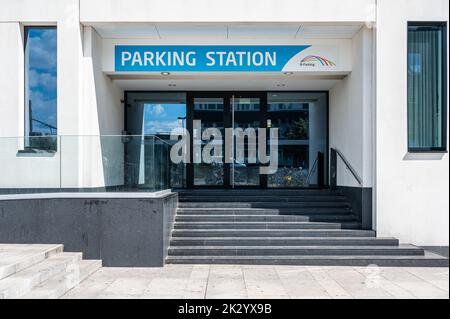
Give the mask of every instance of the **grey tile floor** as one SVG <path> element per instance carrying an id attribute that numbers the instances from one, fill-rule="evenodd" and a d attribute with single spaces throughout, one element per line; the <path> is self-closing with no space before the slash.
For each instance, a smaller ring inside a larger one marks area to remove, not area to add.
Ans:
<path id="1" fill-rule="evenodd" d="M 389 268 L 367 267 L 318 267 L 296 266 L 255 266 L 233 265 L 168 265 L 163 268 L 101 268 L 77 287 L 67 293 L 63 298 L 212 298 L 337 298 L 449 298 L 449 268 Z"/>

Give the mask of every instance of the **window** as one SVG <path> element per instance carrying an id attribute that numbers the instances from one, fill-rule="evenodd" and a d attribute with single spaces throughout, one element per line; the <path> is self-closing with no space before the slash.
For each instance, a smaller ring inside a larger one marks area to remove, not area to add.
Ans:
<path id="1" fill-rule="evenodd" d="M 25 137 L 25 145 L 26 149 L 33 149 L 55 151 L 57 142 L 56 136 L 57 134 L 57 31 L 56 27 L 37 27 L 25 27 Z"/>
<path id="2" fill-rule="evenodd" d="M 446 151 L 446 120 L 447 86 L 446 82 L 447 78 L 446 56 L 446 23 L 427 23 L 421 22 L 417 23 L 413 22 L 408 24 L 408 52 L 407 56 L 408 64 L 407 74 L 408 84 L 408 150 L 412 152 L 429 151 Z"/>

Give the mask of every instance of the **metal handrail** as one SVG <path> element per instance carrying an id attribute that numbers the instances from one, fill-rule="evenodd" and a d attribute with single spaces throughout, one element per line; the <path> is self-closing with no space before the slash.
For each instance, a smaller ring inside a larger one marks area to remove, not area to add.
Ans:
<path id="1" fill-rule="evenodd" d="M 345 157 L 340 151 L 334 148 L 331 148 L 332 151 L 336 152 L 337 156 L 338 154 L 339 156 L 346 166 L 347 169 L 351 172 L 353 176 L 356 180 L 358 182 L 359 186 L 361 186 L 363 185 L 363 181 L 356 171 Z"/>
<path id="2" fill-rule="evenodd" d="M 313 173 L 314 171 L 315 173 L 318 163 L 319 159 L 319 155 L 317 155 L 314 163 L 313 164 L 313 165 L 309 173 L 307 178 L 308 184 L 310 183 L 310 179 Z"/>
<path id="3" fill-rule="evenodd" d="M 146 137 L 152 136 L 155 140 L 158 140 L 163 143 L 170 146 L 170 143 L 169 143 L 165 140 L 161 138 L 156 135 L 152 134 L 148 135 L 143 135 Z"/>

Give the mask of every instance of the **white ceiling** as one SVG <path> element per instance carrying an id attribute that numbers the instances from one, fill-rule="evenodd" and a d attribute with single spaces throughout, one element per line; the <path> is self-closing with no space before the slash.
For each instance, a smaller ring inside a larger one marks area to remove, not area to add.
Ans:
<path id="1" fill-rule="evenodd" d="M 254 91 L 258 90 L 265 91 L 316 90 L 329 90 L 337 84 L 339 80 L 338 78 L 325 77 L 321 78 L 317 77 L 271 77 L 263 78 L 254 77 L 250 80 L 246 76 L 222 78 L 218 77 L 213 80 L 209 77 L 198 76 L 190 79 L 186 78 L 134 78 L 112 77 L 115 83 L 124 90 L 155 90 L 168 91 L 173 90 L 177 91 L 202 90 L 215 90 L 219 91 L 223 90 L 236 91 Z"/>
<path id="2" fill-rule="evenodd" d="M 147 23 L 137 23 L 133 24 L 123 23 L 111 23 L 107 24 L 93 24 L 93 26 L 101 37 L 106 39 L 125 38 L 133 38 L 170 39 L 190 37 L 191 38 L 214 38 L 219 40 L 232 39 L 262 39 L 273 38 L 292 39 L 299 38 L 306 39 L 310 38 L 323 39 L 339 39 L 352 38 L 360 29 L 362 25 L 345 25 L 341 24 L 337 25 L 317 25 L 292 23 L 288 24 L 284 23 L 276 24 L 253 23 L 235 24 L 207 24 L 203 23 L 199 24 L 191 23 L 182 24 L 178 23 L 163 23 L 159 24 Z"/>

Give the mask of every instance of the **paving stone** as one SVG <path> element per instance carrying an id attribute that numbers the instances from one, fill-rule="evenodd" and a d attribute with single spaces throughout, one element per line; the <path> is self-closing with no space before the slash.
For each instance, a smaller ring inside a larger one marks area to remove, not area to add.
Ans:
<path id="1" fill-rule="evenodd" d="M 143 294 L 145 290 L 148 286 L 150 282 L 150 279 L 138 278 L 119 278 L 107 287 L 104 291 L 104 293 L 120 294 L 135 295 L 139 296 Z"/>
<path id="2" fill-rule="evenodd" d="M 326 271 L 322 270 L 311 270 L 311 273 L 313 276 L 318 282 L 327 292 L 333 299 L 350 299 L 353 297 L 346 290 L 333 279 L 332 279 Z"/>
<path id="3" fill-rule="evenodd" d="M 373 267 L 294 266 L 280 266 L 212 265 L 170 265 L 160 268 L 97 268 L 88 278 L 61 297 L 66 299 L 101 298 L 109 299 L 142 298 L 183 298 L 187 299 L 192 298 L 255 298 L 259 299 L 274 298 L 318 299 L 333 298 L 359 298 L 363 299 L 394 298 L 410 299 L 419 298 L 449 298 L 449 268 Z M 38 264 L 43 262 L 32 257 L 49 249 L 49 245 L 19 245 L 15 251 L 13 245 L 0 245 L 0 257 L 7 258 L 0 261 L 0 265 L 5 265 L 5 261 L 17 263 L 17 258 L 25 257 Z M 39 297 L 59 296 L 59 282 L 64 283 L 64 276 L 59 275 L 62 279 L 48 278 L 39 285 L 39 293 L 32 296 Z M 0 280 L 4 287 L 14 277 L 10 276 Z M 50 260 L 59 258 L 65 254 L 55 251 Z M 24 269 L 15 274 L 18 278 L 27 273 Z M 49 295 L 45 296 L 46 291 Z"/>
<path id="4" fill-rule="evenodd" d="M 188 284 L 187 282 L 186 290 L 183 297 L 187 299 L 198 299 L 205 298 L 208 282 L 210 270 L 210 265 L 195 265 L 192 270 Z"/>
<path id="5" fill-rule="evenodd" d="M 448 298 L 448 292 L 426 280 L 447 280 L 449 269 L 423 268 L 419 271 L 414 268 L 381 268 L 380 272 L 365 267 L 267 266 L 213 265 L 193 265 L 189 268 L 181 267 L 179 272 L 183 276 L 177 275 L 177 264 L 170 267 L 157 268 L 102 268 L 67 294 L 63 298 L 109 298 L 180 299 L 225 298 L 223 299 L 244 298 L 264 299 L 269 298 L 320 299 L 341 298 L 379 299 L 392 298 L 410 299 L 421 298 Z"/>
<path id="6" fill-rule="evenodd" d="M 156 278 L 152 279 L 150 283 L 143 292 L 143 295 L 158 295 L 165 296 L 163 295 L 170 296 L 183 296 L 185 290 L 189 280 L 189 278 L 174 278 L 161 276 Z"/>
<path id="7" fill-rule="evenodd" d="M 223 298 L 227 299 L 232 298 L 247 298 L 248 296 L 247 290 L 245 284 L 244 278 L 243 271 L 241 266 L 220 266 L 212 265 L 210 269 L 210 274 L 206 294 L 206 298 Z"/>

